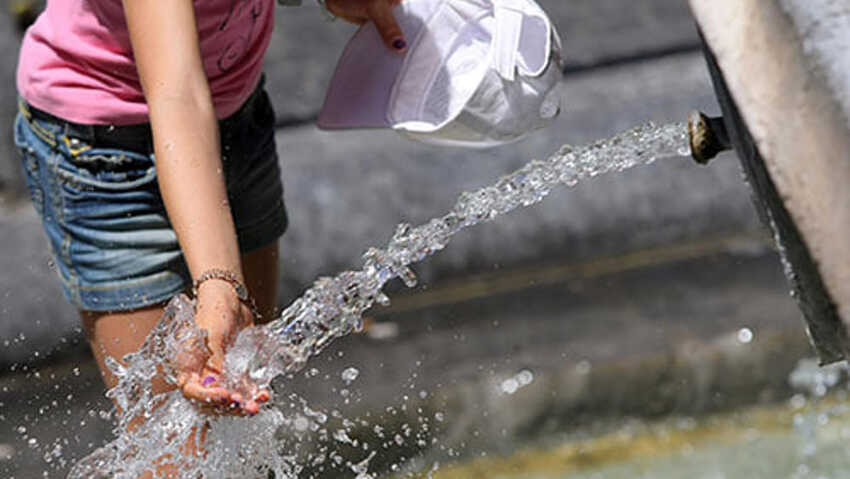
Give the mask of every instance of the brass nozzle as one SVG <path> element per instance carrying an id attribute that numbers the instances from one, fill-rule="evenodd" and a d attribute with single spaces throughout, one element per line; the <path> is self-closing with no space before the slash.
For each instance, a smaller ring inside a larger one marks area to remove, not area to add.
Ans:
<path id="1" fill-rule="evenodd" d="M 722 117 L 715 118 L 711 118 L 699 111 L 694 111 L 689 115 L 688 124 L 688 130 L 692 155 L 693 159 L 701 165 L 705 165 L 719 153 L 731 148 L 727 131 L 724 123 Z"/>

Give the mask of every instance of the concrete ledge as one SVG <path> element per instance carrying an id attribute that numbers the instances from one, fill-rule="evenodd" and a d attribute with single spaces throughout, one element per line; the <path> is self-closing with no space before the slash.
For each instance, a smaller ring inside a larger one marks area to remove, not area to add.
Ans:
<path id="1" fill-rule="evenodd" d="M 850 199 L 847 187 L 850 177 L 847 153 L 850 149 L 850 129 L 846 113 L 850 108 L 846 87 L 848 75 L 842 49 L 832 50 L 837 45 L 850 43 L 846 28 L 850 15 L 834 2 L 812 2 L 752 0 L 712 1 L 692 0 L 691 4 L 722 77 L 718 82 L 720 94 L 731 97 L 724 107 L 736 147 L 740 151 L 751 180 L 763 170 L 765 179 L 754 184 L 759 201 L 765 204 L 765 220 L 775 229 L 778 243 L 786 252 L 787 271 L 810 323 L 810 329 L 823 361 L 830 362 L 846 357 L 850 350 L 846 329 L 840 326 L 839 317 L 847 325 L 850 321 L 850 269 L 846 260 L 846 238 L 850 237 Z"/>

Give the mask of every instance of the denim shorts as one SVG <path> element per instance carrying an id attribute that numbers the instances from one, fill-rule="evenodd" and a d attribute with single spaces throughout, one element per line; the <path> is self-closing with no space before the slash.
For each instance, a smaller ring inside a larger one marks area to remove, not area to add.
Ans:
<path id="1" fill-rule="evenodd" d="M 150 130 L 146 124 L 122 127 L 89 126 L 66 122 L 34 109 L 21 100 L 14 128 L 14 137 L 34 207 L 41 217 L 66 298 L 79 309 L 94 311 L 125 311 L 161 303 L 187 288 L 190 278 L 175 233 L 170 225 L 158 187 Z M 268 97 L 261 85 L 237 113 L 219 122 L 222 158 L 228 195 L 241 251 L 246 252 L 271 244 L 285 232 L 287 221 L 274 135 L 275 116 Z M 184 187 L 192 189 L 191 180 Z"/>

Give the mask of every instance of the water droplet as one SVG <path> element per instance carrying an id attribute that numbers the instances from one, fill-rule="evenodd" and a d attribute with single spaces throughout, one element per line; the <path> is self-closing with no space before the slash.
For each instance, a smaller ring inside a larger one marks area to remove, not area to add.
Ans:
<path id="1" fill-rule="evenodd" d="M 737 333 L 737 339 L 740 343 L 744 344 L 748 344 L 752 342 L 754 335 L 752 330 L 748 328 L 741 328 Z"/>
<path id="2" fill-rule="evenodd" d="M 534 379 L 533 373 L 529 370 L 522 370 L 517 376 L 518 383 L 522 386 L 526 386 L 532 383 Z"/>
<path id="3" fill-rule="evenodd" d="M 506 380 L 501 383 L 501 389 L 503 393 L 510 395 L 514 394 L 520 387 L 519 384 L 515 378 L 511 378 Z"/>
<path id="4" fill-rule="evenodd" d="M 577 363 L 575 367 L 575 370 L 578 374 L 585 375 L 591 372 L 592 366 L 591 362 L 587 360 L 582 360 Z"/>
<path id="5" fill-rule="evenodd" d="M 359 370 L 353 367 L 349 367 L 342 372 L 341 375 L 342 380 L 348 385 L 357 379 L 359 375 Z"/>
<path id="6" fill-rule="evenodd" d="M 10 444 L 0 443 L 0 460 L 11 460 L 15 454 L 15 448 Z"/>
<path id="7" fill-rule="evenodd" d="M 294 428 L 298 431 L 302 431 L 300 432 L 306 431 L 309 427 L 309 422 L 306 418 L 302 417 L 298 417 L 294 422 Z"/>

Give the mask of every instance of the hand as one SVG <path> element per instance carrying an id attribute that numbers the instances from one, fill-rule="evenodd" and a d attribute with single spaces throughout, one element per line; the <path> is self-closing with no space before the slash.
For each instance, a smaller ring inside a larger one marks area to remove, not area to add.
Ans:
<path id="1" fill-rule="evenodd" d="M 358 25 L 371 21 L 375 24 L 379 33 L 387 46 L 391 49 L 402 53 L 407 50 L 407 44 L 401 29 L 392 13 L 393 7 L 399 4 L 403 0 L 325 0 L 326 7 L 332 14 L 345 20 Z"/>
<path id="2" fill-rule="evenodd" d="M 240 392 L 223 387 L 221 380 L 226 350 L 233 342 L 242 329 L 253 326 L 253 317 L 249 308 L 239 300 L 231 285 L 226 282 L 218 280 L 208 280 L 199 286 L 195 319 L 198 327 L 207 331 L 207 348 L 196 346 L 187 354 L 183 355 L 178 365 L 180 371 L 178 385 L 186 398 L 198 402 L 211 414 L 222 415 L 253 415 L 257 413 L 261 404 L 271 399 L 268 390 L 260 390 L 254 385 L 246 385 L 245 390 Z"/>

